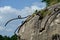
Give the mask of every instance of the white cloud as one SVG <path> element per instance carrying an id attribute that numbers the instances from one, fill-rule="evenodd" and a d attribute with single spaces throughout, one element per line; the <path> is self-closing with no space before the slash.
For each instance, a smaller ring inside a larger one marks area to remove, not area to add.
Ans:
<path id="1" fill-rule="evenodd" d="M 42 9 L 36 6 L 31 6 L 32 10 L 36 10 L 36 9 L 38 10 Z"/>
<path id="2" fill-rule="evenodd" d="M 0 26 L 0 31 L 5 30 L 5 27 Z"/>
<path id="3" fill-rule="evenodd" d="M 38 10 L 42 9 L 40 7 L 36 5 L 33 5 L 29 7 L 26 7 L 21 10 L 14 8 L 13 8 L 10 6 L 8 6 L 0 7 L 0 13 L 5 14 L 9 14 L 13 15 L 11 14 L 22 15 L 29 15 L 33 13 L 36 9 Z"/>
<path id="4" fill-rule="evenodd" d="M 7 29 L 6 27 L 0 26 L 0 31 L 7 31 L 8 32 L 13 31 L 13 30 L 9 28 Z"/>
<path id="5" fill-rule="evenodd" d="M 11 13 L 15 13 L 20 11 L 16 9 L 11 7 L 12 6 L 3 6 L 5 7 L 0 7 L 0 13 L 5 13 L 3 14 L 8 13 L 8 14 Z"/>
<path id="6" fill-rule="evenodd" d="M 0 16 L 0 24 L 2 20 L 2 16 Z"/>
<path id="7" fill-rule="evenodd" d="M 38 8 L 40 7 L 33 5 L 35 6 L 27 7 L 23 8 L 20 12 L 22 16 L 24 16 L 31 15 L 36 9 L 39 10 L 42 8 Z"/>
<path id="8" fill-rule="evenodd" d="M 0 31 L 4 31 L 2 30 L 7 31 L 11 31 L 13 30 L 8 28 L 7 30 L 7 27 L 0 26 Z"/>
<path id="9" fill-rule="evenodd" d="M 2 16 L 0 16 L 0 19 L 2 19 Z"/>
<path id="10" fill-rule="evenodd" d="M 36 2 L 32 4 L 38 6 L 42 9 L 46 7 L 46 3 L 44 2 Z"/>
<path id="11" fill-rule="evenodd" d="M 33 5 L 29 7 L 25 7 L 22 9 L 17 9 L 10 6 L 8 6 L 0 7 L 0 14 L 5 15 L 5 16 L 8 15 L 8 16 L 11 15 L 16 15 L 14 16 L 19 15 L 25 16 L 30 15 L 37 9 L 38 10 L 45 8 L 46 4 L 45 6 L 45 3 L 40 2 L 36 2 L 32 4 Z"/>
<path id="12" fill-rule="evenodd" d="M 11 29 L 6 29 L 7 32 L 14 31 Z"/>

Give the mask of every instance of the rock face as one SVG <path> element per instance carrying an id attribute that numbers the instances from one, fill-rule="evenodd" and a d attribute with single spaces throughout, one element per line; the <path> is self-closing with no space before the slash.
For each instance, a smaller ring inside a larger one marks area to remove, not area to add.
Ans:
<path id="1" fill-rule="evenodd" d="M 58 4 L 51 6 L 53 7 L 48 7 L 48 10 L 52 11 L 51 12 L 51 14 L 49 16 L 48 14 L 43 18 L 41 19 L 39 15 L 36 15 L 33 17 L 27 22 L 27 20 L 23 25 L 22 23 L 22 27 L 21 25 L 18 32 L 18 35 L 19 39 L 17 40 L 60 40 L 60 3 Z M 31 16 L 28 18 L 27 18 L 28 20 Z"/>

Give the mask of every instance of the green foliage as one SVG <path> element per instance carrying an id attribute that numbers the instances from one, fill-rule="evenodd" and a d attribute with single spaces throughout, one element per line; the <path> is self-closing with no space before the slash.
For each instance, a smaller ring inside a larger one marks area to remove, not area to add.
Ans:
<path id="1" fill-rule="evenodd" d="M 33 17 L 37 14 L 38 10 L 34 10 L 36 11 L 32 14 Z"/>
<path id="2" fill-rule="evenodd" d="M 45 9 L 35 12 L 37 11 L 35 11 L 32 15 L 33 17 L 38 14 L 39 15 L 40 13 L 40 16 L 45 17 L 47 15 L 51 14 L 51 11 L 47 9 L 43 10 Z"/>
<path id="3" fill-rule="evenodd" d="M 10 37 L 6 36 L 4 36 L 0 35 L 0 40 L 17 40 L 17 35 L 14 35 Z"/>
<path id="4" fill-rule="evenodd" d="M 45 16 L 51 14 L 51 11 L 50 11 L 46 9 L 45 10 L 41 10 L 41 13 L 44 18 Z"/>
<path id="5" fill-rule="evenodd" d="M 40 14 L 39 13 L 43 16 L 41 17 L 46 17 L 44 16 L 51 14 L 51 11 L 46 9 L 38 11 L 37 10 L 32 14 L 33 18 L 36 14 Z M 42 2 L 46 2 L 47 7 L 55 4 L 60 2 L 60 0 L 42 0 Z"/>
<path id="6" fill-rule="evenodd" d="M 12 36 L 11 39 L 12 40 L 17 40 L 17 35 L 16 34 Z"/>
<path id="7" fill-rule="evenodd" d="M 60 2 L 60 0 L 42 0 L 42 2 L 46 2 L 47 6 L 50 6 Z"/>
<path id="8" fill-rule="evenodd" d="M 0 40 L 3 40 L 4 39 L 2 35 L 0 35 Z"/>
<path id="9" fill-rule="evenodd" d="M 2 37 L 5 39 L 2 40 L 12 40 L 8 37 L 6 36 Z"/>

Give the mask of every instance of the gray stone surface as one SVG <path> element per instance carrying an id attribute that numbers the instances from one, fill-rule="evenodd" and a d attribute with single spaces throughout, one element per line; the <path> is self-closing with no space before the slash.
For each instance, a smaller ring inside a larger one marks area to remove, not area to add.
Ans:
<path id="1" fill-rule="evenodd" d="M 38 15 L 36 15 L 23 25 L 22 26 L 19 31 L 18 34 L 19 37 L 20 35 L 20 39 L 18 40 L 60 40 L 60 11 L 58 10 L 59 11 L 54 11 L 55 7 L 58 9 L 60 8 L 60 2 L 57 6 L 57 3 L 54 8 L 53 6 L 48 9 L 53 11 L 52 12 L 50 15 L 46 15 L 44 18 L 39 20 L 40 16 Z M 53 9 L 50 9 L 51 8 Z M 53 14 L 53 15 L 52 16 L 52 14 Z"/>

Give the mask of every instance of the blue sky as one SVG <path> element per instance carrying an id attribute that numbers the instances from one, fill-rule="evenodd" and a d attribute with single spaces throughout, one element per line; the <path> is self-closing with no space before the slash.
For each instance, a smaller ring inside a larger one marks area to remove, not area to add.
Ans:
<path id="1" fill-rule="evenodd" d="M 10 19 L 15 18 L 19 15 L 22 15 L 20 16 L 24 17 L 28 15 L 31 15 L 36 9 L 39 10 L 40 10 L 46 7 L 46 4 L 41 2 L 41 0 L 0 0 L 0 33 L 1 35 L 5 35 L 10 36 L 14 34 L 14 30 L 20 25 L 21 25 L 21 22 L 25 19 L 19 20 L 15 20 L 11 22 L 5 27 L 4 24 Z"/>

